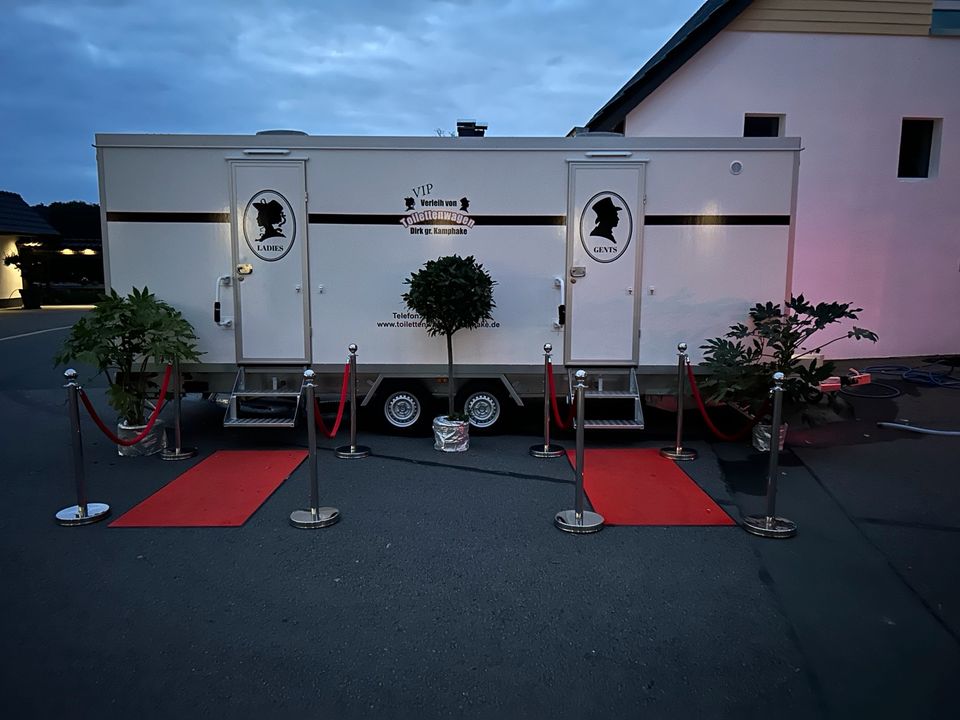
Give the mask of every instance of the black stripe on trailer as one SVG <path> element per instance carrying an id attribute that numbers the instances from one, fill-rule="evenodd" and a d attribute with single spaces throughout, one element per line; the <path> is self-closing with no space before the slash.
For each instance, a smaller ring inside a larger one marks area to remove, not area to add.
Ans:
<path id="1" fill-rule="evenodd" d="M 786 215 L 645 215 L 644 224 L 648 226 L 718 225 L 767 226 L 790 226 L 790 216 Z"/>
<path id="2" fill-rule="evenodd" d="M 105 216 L 108 222 L 159 223 L 230 223 L 230 213 L 200 212 L 112 212 L 108 211 Z"/>
<path id="3" fill-rule="evenodd" d="M 399 225 L 407 215 L 399 214 L 353 214 L 331 213 L 309 213 L 309 224 L 376 225 Z M 560 226 L 566 225 L 566 216 L 490 215 L 466 215 L 477 226 Z M 459 223 L 440 220 L 428 220 L 416 223 L 416 225 L 455 225 Z"/>

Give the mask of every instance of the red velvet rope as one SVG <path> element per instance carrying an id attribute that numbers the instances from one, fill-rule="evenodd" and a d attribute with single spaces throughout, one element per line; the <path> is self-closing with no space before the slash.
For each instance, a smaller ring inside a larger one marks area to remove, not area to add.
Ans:
<path id="1" fill-rule="evenodd" d="M 768 408 L 769 400 L 767 401 L 749 424 L 741 430 L 732 435 L 721 432 L 714 424 L 708 414 L 697 385 L 691 364 L 687 361 L 686 365 L 688 378 L 693 396 L 704 420 L 711 432 L 719 439 L 726 442 L 735 442 L 745 439 L 750 433 L 753 427 L 757 424 Z"/>
<path id="2" fill-rule="evenodd" d="M 115 435 L 103 422 L 96 412 L 89 399 L 83 389 L 79 389 L 79 395 L 84 406 L 94 422 L 99 428 L 113 443 L 126 447 L 132 446 L 144 439 L 154 426 L 164 403 L 172 371 L 172 365 L 167 365 L 159 396 L 158 402 L 153 411 L 143 431 L 134 438 L 127 440 L 122 439 Z"/>
<path id="3" fill-rule="evenodd" d="M 557 400 L 552 363 L 547 362 L 547 372 L 550 397 L 555 423 L 560 430 L 567 430 L 573 422 L 575 411 L 575 404 L 571 404 L 566 419 L 561 418 Z"/>
<path id="4" fill-rule="evenodd" d="M 314 398 L 314 411 L 315 423 L 319 430 L 327 437 L 331 439 L 335 437 L 338 431 L 343 417 L 350 373 L 350 366 L 348 362 L 345 366 L 339 404 L 338 413 L 332 431 L 328 430 L 321 416 L 318 402 Z"/>

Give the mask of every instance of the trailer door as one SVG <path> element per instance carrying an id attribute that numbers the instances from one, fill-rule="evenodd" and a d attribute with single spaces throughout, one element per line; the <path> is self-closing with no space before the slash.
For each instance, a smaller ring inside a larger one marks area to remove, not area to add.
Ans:
<path id="1" fill-rule="evenodd" d="M 231 161 L 232 193 L 232 217 L 234 248 L 237 353 L 240 363 L 305 363 L 309 361 L 308 321 L 307 226 L 304 161 Z"/>
<path id="2" fill-rule="evenodd" d="M 643 216 L 643 163 L 609 161 L 605 162 L 572 162 L 569 169 L 567 240 L 567 268 L 565 364 L 624 366 L 638 362 L 639 294 L 640 265 Z"/>

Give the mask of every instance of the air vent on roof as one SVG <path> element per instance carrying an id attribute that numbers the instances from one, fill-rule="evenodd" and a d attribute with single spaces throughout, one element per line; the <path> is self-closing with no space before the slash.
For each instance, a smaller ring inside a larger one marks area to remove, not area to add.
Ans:
<path id="1" fill-rule="evenodd" d="M 574 137 L 587 135 L 595 137 L 609 136 L 618 137 L 623 137 L 623 133 L 618 132 L 598 131 L 591 131 L 585 127 L 578 126 L 573 129 L 573 135 Z"/>
<path id="2" fill-rule="evenodd" d="M 292 135 L 305 136 L 309 134 L 301 130 L 283 129 L 272 129 L 270 130 L 262 130 L 255 133 L 258 135 Z"/>

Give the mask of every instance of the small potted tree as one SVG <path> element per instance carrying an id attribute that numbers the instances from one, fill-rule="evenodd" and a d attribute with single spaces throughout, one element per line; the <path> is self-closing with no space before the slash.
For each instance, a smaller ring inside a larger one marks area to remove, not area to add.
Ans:
<path id="1" fill-rule="evenodd" d="M 458 330 L 477 328 L 483 321 L 492 319 L 491 312 L 495 305 L 493 298 L 493 287 L 496 283 L 473 256 L 463 257 L 451 255 L 426 262 L 421 269 L 411 274 L 404 282 L 410 289 L 401 296 L 408 307 L 422 318 L 430 336 L 444 335 L 446 339 L 448 367 L 447 375 L 448 397 L 448 414 L 434 419 L 433 424 L 436 449 L 447 452 L 464 451 L 469 448 L 469 420 L 464 414 L 456 412 L 454 404 L 455 390 L 453 354 L 453 336 Z"/>
<path id="2" fill-rule="evenodd" d="M 134 288 L 128 296 L 121 296 L 114 290 L 94 307 L 92 313 L 78 320 L 54 361 L 59 365 L 75 360 L 90 364 L 106 375 L 109 385 L 107 393 L 108 402 L 118 414 L 118 435 L 122 440 L 136 437 L 145 427 L 147 401 L 156 393 L 155 373 L 147 372 L 148 363 L 164 364 L 179 360 L 194 361 L 199 359 L 194 329 L 181 313 L 145 288 L 141 290 Z M 145 438 L 131 447 L 118 446 L 118 454 L 130 456 L 153 454 L 165 448 L 165 432 L 158 421 Z"/>
<path id="3" fill-rule="evenodd" d="M 820 383 L 836 373 L 833 362 L 807 361 L 803 356 L 809 353 L 818 353 L 823 348 L 843 338 L 864 339 L 876 342 L 878 336 L 872 331 L 854 326 L 846 332 L 825 342 L 814 337 L 829 326 L 844 319 L 856 320 L 863 308 L 852 308 L 850 303 L 822 302 L 814 305 L 800 295 L 791 297 L 783 309 L 776 303 L 756 304 L 749 312 L 750 324 L 735 323 L 724 336 L 711 339 L 699 347 L 704 351 L 701 366 L 711 371 L 701 384 L 710 401 L 735 405 L 757 420 L 753 435 L 754 445 L 761 450 L 769 449 L 771 429 L 765 414 L 773 372 L 784 372 L 783 395 L 785 409 L 795 409 L 821 400 Z"/>

